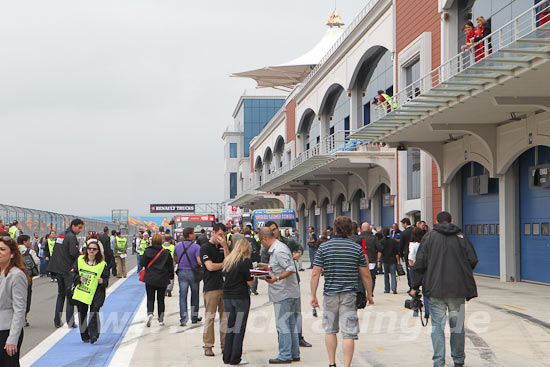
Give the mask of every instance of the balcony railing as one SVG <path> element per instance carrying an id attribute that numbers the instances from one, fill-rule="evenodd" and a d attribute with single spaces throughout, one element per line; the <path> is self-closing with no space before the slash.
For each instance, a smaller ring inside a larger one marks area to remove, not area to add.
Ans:
<path id="1" fill-rule="evenodd" d="M 348 26 L 325 55 L 306 77 L 302 83 L 307 84 L 316 74 L 322 66 L 334 53 L 338 48 L 360 23 L 379 0 L 370 0 L 367 4 Z"/>
<path id="2" fill-rule="evenodd" d="M 351 135 L 351 131 L 340 130 L 324 138 L 317 144 L 301 153 L 294 159 L 278 168 L 265 177 L 265 182 L 268 182 L 277 177 L 299 166 L 315 157 L 322 156 L 328 156 L 336 154 L 337 152 L 356 151 L 361 146 L 369 144 L 367 141 L 356 139 L 351 139 L 349 136 Z"/>
<path id="3" fill-rule="evenodd" d="M 455 92 L 472 83 L 468 78 L 482 80 L 484 74 L 501 71 L 506 72 L 505 68 L 479 68 L 473 67 L 483 60 L 513 64 L 516 59 L 518 63 L 522 62 L 521 56 L 527 54 L 536 54 L 537 51 L 532 49 L 532 45 L 536 43 L 550 45 L 548 38 L 525 39 L 517 45 L 519 49 L 505 49 L 509 46 L 519 41 L 544 26 L 547 30 L 550 23 L 550 6 L 548 2 L 543 2 L 544 5 L 537 4 L 489 35 L 467 50 L 460 53 L 411 84 L 392 97 L 390 101 L 386 101 L 375 107 L 373 123 L 394 112 L 398 112 L 402 106 L 421 97 L 434 88 L 447 83 Z M 465 80 L 459 80 L 460 73 L 470 69 L 473 74 L 463 75 Z M 497 52 L 505 56 L 510 60 L 504 60 L 494 57 Z M 494 80 L 494 77 L 487 76 L 487 80 Z M 450 81 L 454 76 L 456 80 Z"/>

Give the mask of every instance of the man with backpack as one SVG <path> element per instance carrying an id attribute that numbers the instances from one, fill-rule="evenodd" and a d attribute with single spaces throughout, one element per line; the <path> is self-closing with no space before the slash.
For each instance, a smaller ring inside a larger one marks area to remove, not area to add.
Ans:
<path id="1" fill-rule="evenodd" d="M 40 260 L 37 255 L 31 244 L 30 236 L 26 235 L 21 235 L 17 238 L 18 248 L 21 253 L 23 257 L 24 263 L 27 270 L 31 279 L 28 285 L 27 293 L 27 297 L 26 316 L 30 310 L 31 303 L 32 289 L 32 278 L 39 275 Z M 25 326 L 28 328 L 29 324 L 26 318 Z"/>

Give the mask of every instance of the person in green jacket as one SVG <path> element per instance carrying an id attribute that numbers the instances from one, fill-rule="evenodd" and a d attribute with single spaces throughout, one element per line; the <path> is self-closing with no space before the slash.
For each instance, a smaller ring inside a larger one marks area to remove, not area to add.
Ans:
<path id="1" fill-rule="evenodd" d="M 81 338 L 84 343 L 94 343 L 98 340 L 100 333 L 99 311 L 105 300 L 109 277 L 109 268 L 106 263 L 98 241 L 96 236 L 89 235 L 86 241 L 87 245 L 84 249 L 84 254 L 78 257 L 73 267 L 73 275 L 75 288 L 72 296 L 73 301 L 77 307 L 78 312 Z M 88 311 L 90 312 L 88 321 Z"/>
<path id="2" fill-rule="evenodd" d="M 169 234 L 164 235 L 164 242 L 162 246 L 165 250 L 169 251 L 171 256 L 172 256 L 172 260 L 174 258 L 174 254 L 175 246 L 174 242 Z M 166 292 L 166 296 L 171 297 L 172 297 L 172 292 L 174 284 L 174 279 L 170 279 L 170 283 L 167 287 Z M 169 233 L 168 229 L 165 233 Z"/>
<path id="3" fill-rule="evenodd" d="M 115 236 L 113 253 L 115 257 L 115 261 L 117 269 L 117 278 L 127 278 L 126 263 L 127 242 L 126 238 L 122 237 L 120 231 L 117 231 Z"/>

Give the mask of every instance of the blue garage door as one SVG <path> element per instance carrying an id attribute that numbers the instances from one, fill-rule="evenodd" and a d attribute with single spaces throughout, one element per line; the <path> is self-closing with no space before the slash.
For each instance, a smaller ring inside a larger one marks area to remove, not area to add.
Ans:
<path id="1" fill-rule="evenodd" d="M 535 166 L 535 147 L 520 156 L 520 206 L 521 228 L 521 280 L 550 283 L 550 239 L 549 234 L 550 212 L 550 189 L 539 187 L 530 187 L 529 183 L 530 167 Z M 550 163 L 550 147 L 538 147 L 538 164 L 546 164 Z"/>
<path id="2" fill-rule="evenodd" d="M 360 212 L 360 221 L 361 223 L 366 222 L 370 223 L 371 221 L 371 216 L 370 209 L 361 209 Z"/>
<path id="3" fill-rule="evenodd" d="M 483 166 L 477 163 L 472 162 L 465 165 L 462 169 L 462 216 L 463 230 L 471 241 L 477 253 L 479 261 L 477 266 L 474 270 L 474 273 L 493 276 L 499 276 L 500 272 L 499 251 L 499 212 L 498 197 L 499 199 L 498 179 L 489 178 L 486 186 L 484 183 L 486 171 Z"/>
<path id="4" fill-rule="evenodd" d="M 390 192 L 390 188 L 386 185 L 382 184 L 379 189 L 380 193 L 381 207 L 381 223 L 382 227 L 391 227 L 394 222 L 394 209 L 393 200 L 389 196 Z"/>

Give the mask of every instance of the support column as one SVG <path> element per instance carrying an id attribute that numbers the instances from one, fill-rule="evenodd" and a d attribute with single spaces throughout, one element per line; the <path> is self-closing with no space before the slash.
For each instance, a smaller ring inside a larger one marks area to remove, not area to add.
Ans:
<path id="1" fill-rule="evenodd" d="M 508 170 L 505 174 L 499 177 L 499 211 L 500 233 L 499 239 L 500 269 L 500 280 L 505 282 L 508 281 L 519 281 L 521 276 L 520 269 L 520 230 L 519 226 L 520 220 L 519 183 L 519 165 L 517 160 Z"/>
<path id="2" fill-rule="evenodd" d="M 300 210 L 298 211 L 299 223 L 297 227 L 299 231 L 299 238 L 301 243 L 305 243 L 305 237 L 306 235 L 302 229 L 302 227 L 305 221 L 305 210 Z"/>
<path id="3" fill-rule="evenodd" d="M 461 171 L 458 171 L 452 181 L 448 184 L 444 184 L 442 187 L 442 196 L 443 198 L 442 209 L 450 213 L 453 219 L 454 224 L 462 228 L 462 184 Z"/>
<path id="4" fill-rule="evenodd" d="M 327 210 L 327 206 L 326 205 L 322 205 L 324 206 L 321 206 L 320 220 L 320 228 L 318 230 L 320 234 L 321 229 L 327 228 L 328 224 Z"/>
<path id="5" fill-rule="evenodd" d="M 363 117 L 362 90 L 357 86 L 351 90 L 350 105 L 350 127 L 352 130 L 356 130 L 363 126 Z"/>
<path id="6" fill-rule="evenodd" d="M 421 176 L 420 184 L 421 188 L 421 219 L 425 221 L 431 227 L 433 227 L 433 223 L 432 196 L 433 196 L 432 189 L 432 159 L 428 154 L 421 150 L 420 152 Z"/>
<path id="7" fill-rule="evenodd" d="M 377 226 L 382 224 L 381 221 L 381 217 L 382 201 L 380 193 L 380 187 L 375 193 L 371 200 L 371 224 Z"/>

